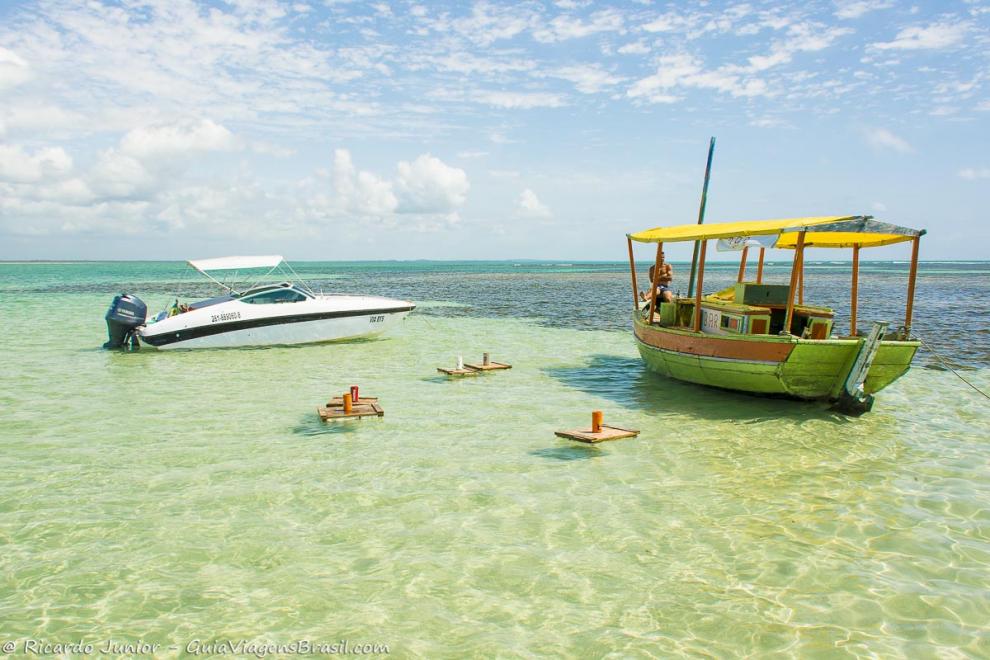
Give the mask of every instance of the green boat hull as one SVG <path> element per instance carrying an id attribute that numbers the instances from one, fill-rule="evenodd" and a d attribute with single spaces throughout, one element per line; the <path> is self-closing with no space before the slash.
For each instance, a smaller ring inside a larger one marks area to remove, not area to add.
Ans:
<path id="1" fill-rule="evenodd" d="M 859 338 L 802 339 L 788 336 L 754 335 L 733 337 L 723 335 L 713 336 L 684 329 L 651 326 L 634 317 L 637 346 L 644 361 L 651 371 L 683 381 L 715 387 L 753 393 L 783 395 L 803 399 L 837 400 L 842 392 L 845 380 L 864 340 Z M 863 386 L 867 395 L 879 392 L 907 372 L 920 345 L 918 341 L 884 341 L 880 345 Z"/>

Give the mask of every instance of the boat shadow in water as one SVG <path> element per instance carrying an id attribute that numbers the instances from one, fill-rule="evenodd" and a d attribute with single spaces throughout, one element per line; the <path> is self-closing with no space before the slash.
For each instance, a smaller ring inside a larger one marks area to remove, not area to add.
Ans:
<path id="1" fill-rule="evenodd" d="M 640 359 L 600 354 L 592 355 L 587 365 L 576 367 L 557 367 L 544 369 L 545 373 L 567 386 L 608 399 L 628 408 L 635 408 L 660 415 L 667 414 L 685 414 L 713 420 L 736 420 L 753 423 L 771 419 L 822 420 L 844 423 L 851 421 L 845 416 L 830 410 L 827 403 L 745 393 L 687 383 L 657 374 L 647 369 Z"/>

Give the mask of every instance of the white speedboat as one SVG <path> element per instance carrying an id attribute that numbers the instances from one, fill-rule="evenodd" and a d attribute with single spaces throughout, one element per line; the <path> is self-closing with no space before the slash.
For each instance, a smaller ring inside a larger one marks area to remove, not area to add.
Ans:
<path id="1" fill-rule="evenodd" d="M 251 269 L 267 269 L 268 276 L 284 266 L 291 270 L 279 255 L 192 260 L 188 264 L 224 289 L 224 295 L 187 304 L 177 301 L 154 317 L 148 317 L 146 304 L 135 296 L 125 293 L 116 297 L 106 315 L 109 339 L 104 348 L 137 347 L 139 342 L 159 349 L 240 347 L 297 344 L 360 339 L 379 335 L 410 313 L 416 307 L 412 302 L 375 296 L 318 294 L 301 282 L 284 281 L 276 283 L 250 286 L 239 292 L 210 273 L 237 273 Z"/>

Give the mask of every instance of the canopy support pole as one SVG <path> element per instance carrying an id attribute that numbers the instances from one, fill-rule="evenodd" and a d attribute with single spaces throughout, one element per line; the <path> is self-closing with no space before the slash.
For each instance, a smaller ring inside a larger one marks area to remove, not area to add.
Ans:
<path id="1" fill-rule="evenodd" d="M 662 261 L 662 252 L 663 242 L 657 244 L 657 250 L 654 268 L 654 275 L 651 282 L 650 301 L 649 324 L 653 324 L 655 315 L 656 301 L 656 294 Z"/>
<path id="2" fill-rule="evenodd" d="M 693 328 L 694 332 L 700 332 L 701 324 L 701 302 L 703 285 L 704 269 L 706 258 L 706 251 L 707 241 L 702 239 L 700 249 L 700 257 L 698 267 L 698 286 L 695 298 L 694 321 Z"/>
<path id="3" fill-rule="evenodd" d="M 748 252 L 748 246 L 744 246 L 742 252 L 739 270 L 737 278 L 737 282 L 739 283 L 743 282 L 745 274 L 747 262 Z"/>
<path id="4" fill-rule="evenodd" d="M 858 336 L 857 325 L 858 294 L 859 257 L 860 245 L 853 245 L 852 275 L 851 296 L 850 306 L 851 310 L 850 315 L 850 336 L 854 337 Z"/>
<path id="5" fill-rule="evenodd" d="M 905 318 L 905 338 L 909 340 L 912 320 L 913 308 L 919 251 L 920 236 L 915 236 L 912 242 L 912 257 L 909 277 Z"/>
<path id="6" fill-rule="evenodd" d="M 634 301 L 634 312 L 639 311 L 639 295 L 636 277 L 636 271 L 633 251 L 632 240 L 627 236 L 628 251 L 629 257 L 631 277 L 633 301 Z"/>
<path id="7" fill-rule="evenodd" d="M 805 231 L 800 231 L 798 235 L 794 258 L 792 265 L 789 290 L 783 331 L 790 334 L 790 330 L 793 316 L 794 301 L 798 275 L 803 265 L 803 254 L 805 238 Z"/>
<path id="8" fill-rule="evenodd" d="M 709 184 L 713 155 L 715 144 L 715 137 L 711 137 L 706 167 L 703 189 L 699 210 L 698 225 L 703 224 L 707 200 L 707 195 Z M 699 257 L 699 243 L 703 243 L 703 241 L 695 241 L 687 295 L 689 298 L 693 295 L 693 291 L 696 269 Z"/>
<path id="9" fill-rule="evenodd" d="M 800 267 L 798 273 L 799 280 L 798 283 L 798 304 L 803 306 L 804 280 L 804 266 L 803 251 L 802 256 L 800 262 Z"/>
<path id="10" fill-rule="evenodd" d="M 766 248 L 762 247 L 760 248 L 757 271 L 756 283 L 762 283 L 765 252 Z"/>

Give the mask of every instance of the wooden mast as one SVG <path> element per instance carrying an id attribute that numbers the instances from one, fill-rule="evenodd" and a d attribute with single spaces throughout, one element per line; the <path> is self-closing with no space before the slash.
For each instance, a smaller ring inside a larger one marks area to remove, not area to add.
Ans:
<path id="1" fill-rule="evenodd" d="M 857 336 L 858 285 L 859 263 L 859 257 L 860 245 L 853 245 L 852 276 L 851 297 L 850 306 L 851 310 L 850 315 L 850 336 Z"/>
<path id="2" fill-rule="evenodd" d="M 905 339 L 909 339 L 912 320 L 913 308 L 918 261 L 920 236 L 915 236 L 912 242 L 912 257 L 909 278 L 905 318 Z"/>
<path id="3" fill-rule="evenodd" d="M 756 283 L 762 283 L 763 270 L 765 253 L 766 247 L 760 247 L 757 271 Z"/>
<path id="4" fill-rule="evenodd" d="M 703 285 L 704 269 L 706 257 L 706 251 L 707 241 L 701 240 L 700 255 L 698 271 L 698 286 L 695 297 L 694 322 L 694 332 L 699 332 L 701 325 L 701 302 Z"/>
<path id="5" fill-rule="evenodd" d="M 741 283 L 744 279 L 747 262 L 748 250 L 748 246 L 744 246 L 741 257 L 739 270 L 737 278 L 737 282 Z"/>
<path id="6" fill-rule="evenodd" d="M 656 292 L 660 275 L 660 270 L 661 264 L 663 243 L 659 242 L 657 245 L 657 250 L 654 268 L 654 275 L 651 282 L 650 301 L 649 323 L 653 325 L 656 305 Z"/>
<path id="7" fill-rule="evenodd" d="M 794 258 L 792 265 L 789 290 L 783 331 L 789 334 L 793 315 L 793 311 L 795 292 L 799 271 L 802 266 L 805 237 L 805 231 L 800 231 L 798 235 Z"/>
<path id="8" fill-rule="evenodd" d="M 715 144 L 715 137 L 711 137 L 706 167 L 703 189 L 699 210 L 698 223 L 699 225 L 703 224 L 707 200 L 707 195 L 709 184 L 713 155 Z M 699 244 L 701 241 L 695 241 L 687 295 L 689 299 L 693 295 L 693 291 L 695 276 L 699 255 Z"/>
<path id="9" fill-rule="evenodd" d="M 632 242 L 631 238 L 627 236 L 627 241 L 631 275 L 632 291 L 634 303 L 634 311 L 639 311 L 639 295 L 637 283 L 635 265 Z"/>

